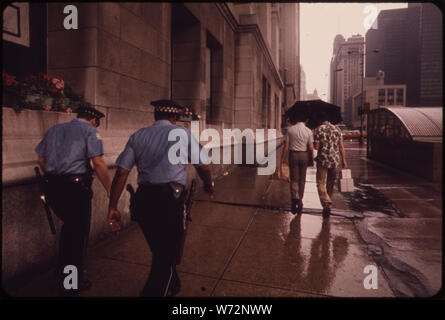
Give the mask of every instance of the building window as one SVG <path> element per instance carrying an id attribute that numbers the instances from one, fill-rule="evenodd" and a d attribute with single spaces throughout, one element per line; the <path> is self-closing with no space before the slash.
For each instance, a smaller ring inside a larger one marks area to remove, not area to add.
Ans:
<path id="1" fill-rule="evenodd" d="M 14 3 L 7 6 L 3 12 L 3 38 L 2 42 L 3 46 L 3 72 L 16 76 L 20 81 L 29 75 L 41 73 L 46 73 L 46 41 L 47 37 L 46 20 L 46 3 Z"/>
<path id="2" fill-rule="evenodd" d="M 266 103 L 267 107 L 267 117 L 265 120 L 265 121 L 267 124 L 267 128 L 271 128 L 271 120 L 272 116 L 271 109 L 271 87 L 269 83 L 267 83 L 267 99 Z"/>
<path id="3" fill-rule="evenodd" d="M 3 15 L 3 40 L 18 44 L 26 47 L 30 47 L 29 26 L 29 3 L 13 3 L 6 6 Z"/>
<path id="4" fill-rule="evenodd" d="M 388 105 L 394 105 L 394 88 L 389 88 L 387 92 L 388 94 Z"/>
<path id="5" fill-rule="evenodd" d="M 262 105 L 261 118 L 260 123 L 263 122 L 262 123 L 265 129 L 266 128 L 270 128 L 270 122 L 268 121 L 269 117 L 270 109 L 271 105 L 270 98 L 271 92 L 271 88 L 269 83 L 265 77 L 263 75 L 262 82 Z"/>
<path id="6" fill-rule="evenodd" d="M 404 105 L 403 100 L 404 91 L 403 88 L 397 88 L 396 91 L 396 105 Z"/>
<path id="7" fill-rule="evenodd" d="M 261 118 L 264 119 L 268 116 L 266 115 L 267 109 L 267 81 L 265 77 L 263 75 L 262 82 L 262 105 L 261 114 Z"/>
<path id="8" fill-rule="evenodd" d="M 279 129 L 278 128 L 280 127 L 280 122 L 279 124 L 280 119 L 281 111 L 280 113 L 279 103 L 279 99 L 277 95 L 277 94 L 274 95 L 275 105 L 275 128 Z"/>
<path id="9" fill-rule="evenodd" d="M 385 89 L 379 89 L 378 92 L 378 105 L 381 106 L 385 105 Z"/>

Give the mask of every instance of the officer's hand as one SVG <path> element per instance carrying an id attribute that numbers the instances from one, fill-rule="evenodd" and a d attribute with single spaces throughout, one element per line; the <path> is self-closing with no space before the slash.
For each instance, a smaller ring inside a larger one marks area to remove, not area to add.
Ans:
<path id="1" fill-rule="evenodd" d="M 215 190 L 214 188 L 214 184 L 213 180 L 210 184 L 206 184 L 204 187 L 204 190 L 205 192 L 211 194 L 209 195 L 213 195 Z"/>
<path id="2" fill-rule="evenodd" d="M 121 227 L 120 225 L 121 217 L 121 216 L 118 210 L 116 209 L 110 209 L 108 215 L 108 223 L 112 231 L 115 232 L 120 231 Z"/>

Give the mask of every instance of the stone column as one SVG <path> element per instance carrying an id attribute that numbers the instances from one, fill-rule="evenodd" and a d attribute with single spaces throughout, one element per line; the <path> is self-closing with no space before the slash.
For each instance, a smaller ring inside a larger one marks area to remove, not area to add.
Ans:
<path id="1" fill-rule="evenodd" d="M 253 128 L 252 118 L 254 109 L 253 96 L 253 88 L 254 84 L 253 71 L 253 48 L 252 44 L 253 42 L 252 35 L 248 33 L 240 33 L 236 35 L 235 60 L 235 108 L 234 127 L 242 130 L 246 128 Z"/>

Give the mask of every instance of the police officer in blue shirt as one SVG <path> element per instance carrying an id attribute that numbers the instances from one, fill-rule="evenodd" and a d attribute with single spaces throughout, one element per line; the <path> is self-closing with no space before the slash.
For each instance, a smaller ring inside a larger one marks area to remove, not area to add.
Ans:
<path id="1" fill-rule="evenodd" d="M 187 129 L 176 125 L 177 116 L 183 111 L 183 107 L 170 100 L 160 100 L 151 102 L 155 109 L 155 121 L 153 125 L 140 129 L 130 137 L 125 148 L 116 161 L 118 168 L 112 182 L 108 221 L 112 229 L 119 229 L 120 214 L 117 209 L 118 200 L 122 192 L 131 169 L 136 164 L 138 172 L 138 187 L 135 197 L 135 212 L 136 218 L 146 238 L 152 253 L 152 265 L 148 279 L 142 291 L 140 296 L 172 296 L 180 291 L 180 283 L 176 270 L 177 259 L 183 234 L 184 187 L 186 183 L 186 164 L 191 159 L 189 151 L 184 162 L 171 159 L 173 146 L 179 144 L 186 152 L 191 150 L 194 143 L 199 152 L 202 147 Z M 194 164 L 200 177 L 204 183 L 204 190 L 209 193 L 213 193 L 214 187 L 209 166 L 205 164 L 209 158 L 198 157 L 199 163 Z M 180 139 L 169 139 L 169 134 L 177 132 Z"/>
<path id="2" fill-rule="evenodd" d="M 63 222 L 59 242 L 59 259 L 57 269 L 59 289 L 63 295 L 69 295 L 76 292 L 72 290 L 64 290 L 63 279 L 67 275 L 63 273 L 66 266 L 73 265 L 78 269 L 78 290 L 80 291 L 90 288 L 91 282 L 83 277 L 84 255 L 89 234 L 91 213 L 91 201 L 93 194 L 91 187 L 93 170 L 89 162 L 92 160 L 94 170 L 109 196 L 111 181 L 108 173 L 108 169 L 103 159 L 103 148 L 102 141 L 97 129 L 104 114 L 87 104 L 78 108 L 77 118 L 68 123 L 58 124 L 49 129 L 35 150 L 38 155 L 38 163 L 44 174 L 46 200 L 55 213 Z"/>

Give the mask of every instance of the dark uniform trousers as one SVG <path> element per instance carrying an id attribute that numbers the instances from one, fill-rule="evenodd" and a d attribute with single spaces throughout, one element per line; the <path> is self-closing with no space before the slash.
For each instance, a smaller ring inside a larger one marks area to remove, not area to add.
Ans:
<path id="1" fill-rule="evenodd" d="M 58 275 L 63 279 L 65 275 L 63 273 L 65 266 L 70 265 L 76 266 L 78 271 L 79 280 L 82 280 L 82 274 L 84 263 L 85 250 L 87 245 L 90 227 L 91 209 L 91 201 L 93 194 L 91 187 L 92 177 L 88 175 L 65 175 L 53 176 L 45 175 L 47 202 L 54 212 L 63 222 L 60 235 L 59 248 Z"/>
<path id="2" fill-rule="evenodd" d="M 168 290 L 172 288 L 181 286 L 176 271 L 176 266 L 179 262 L 182 245 L 182 240 L 184 233 L 183 217 L 184 213 L 184 193 L 182 192 L 176 198 L 170 184 L 148 184 L 139 186 L 136 193 L 135 204 L 136 218 L 143 232 L 152 253 L 152 264 L 148 279 L 141 293 L 141 296 L 158 297 L 166 296 Z"/>

